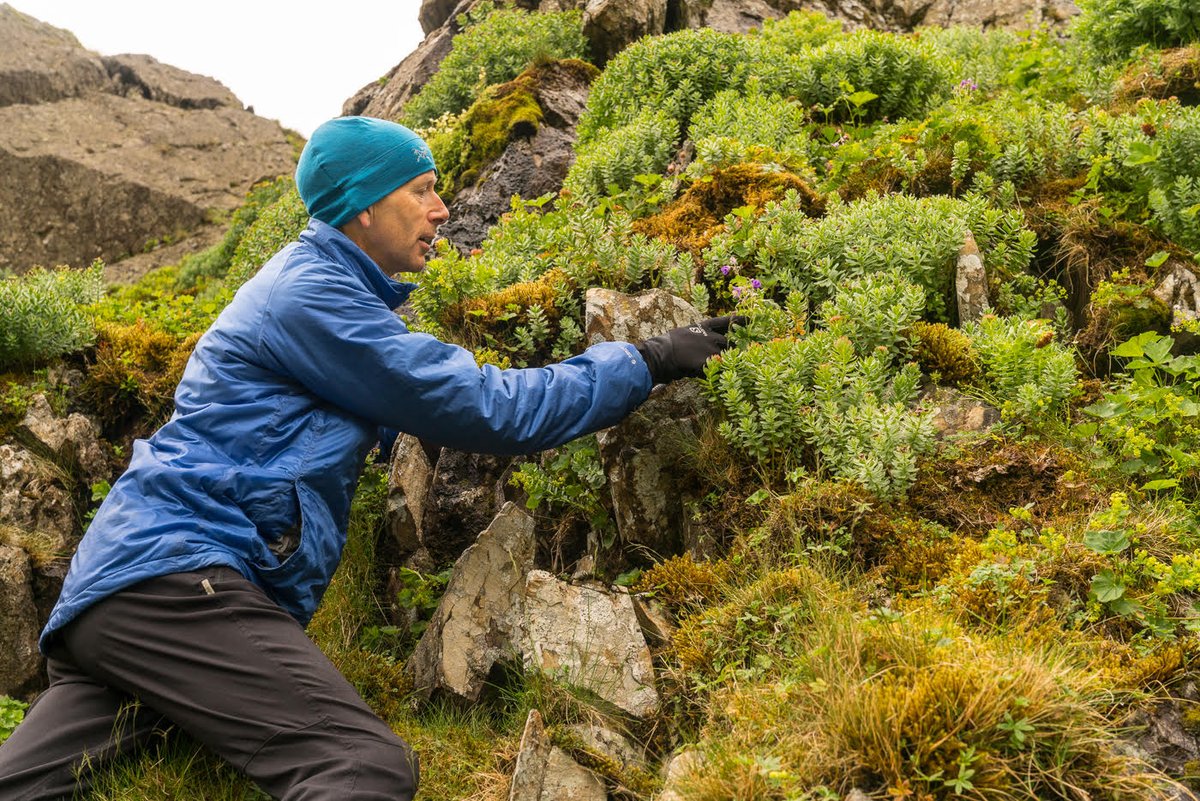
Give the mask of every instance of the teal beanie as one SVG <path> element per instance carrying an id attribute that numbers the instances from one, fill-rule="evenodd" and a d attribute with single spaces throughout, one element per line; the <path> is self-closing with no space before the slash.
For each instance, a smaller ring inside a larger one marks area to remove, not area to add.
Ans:
<path id="1" fill-rule="evenodd" d="M 351 116 L 332 119 L 317 127 L 303 150 L 297 165 L 295 179 L 300 196 L 311 216 L 334 227 L 340 227 L 356 215 L 410 180 L 436 168 L 433 156 L 427 144 L 415 133 L 402 125 L 376 118 Z"/>

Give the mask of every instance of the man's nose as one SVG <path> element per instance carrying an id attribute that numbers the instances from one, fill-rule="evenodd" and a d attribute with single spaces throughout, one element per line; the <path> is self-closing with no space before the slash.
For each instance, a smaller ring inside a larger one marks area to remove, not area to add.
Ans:
<path id="1" fill-rule="evenodd" d="M 436 206 L 431 212 L 430 217 L 437 225 L 446 222 L 450 216 L 449 210 L 440 196 L 435 193 L 436 202 Z"/>

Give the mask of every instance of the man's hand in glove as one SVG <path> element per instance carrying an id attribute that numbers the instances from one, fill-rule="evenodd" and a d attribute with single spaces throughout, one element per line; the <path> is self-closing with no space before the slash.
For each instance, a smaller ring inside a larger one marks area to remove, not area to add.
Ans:
<path id="1" fill-rule="evenodd" d="M 702 377 L 705 361 L 731 346 L 726 337 L 731 325 L 745 324 L 747 318 L 739 316 L 706 319 L 692 325 L 679 327 L 635 345 L 646 363 L 655 384 L 663 384 L 683 378 Z"/>

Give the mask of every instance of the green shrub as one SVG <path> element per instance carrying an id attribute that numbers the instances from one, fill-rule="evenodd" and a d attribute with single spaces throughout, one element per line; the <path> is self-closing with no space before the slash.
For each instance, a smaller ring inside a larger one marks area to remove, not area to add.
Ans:
<path id="1" fill-rule="evenodd" d="M 662 173 L 674 155 L 679 134 L 677 121 L 664 112 L 647 109 L 641 112 L 630 123 L 602 133 L 589 142 L 581 146 L 564 182 L 564 188 L 570 192 L 573 199 L 591 200 L 632 186 L 637 175 Z"/>
<path id="2" fill-rule="evenodd" d="M 1091 164 L 1082 152 L 1078 138 L 1078 116 L 1066 104 L 1034 102 L 1007 93 L 981 103 L 965 97 L 940 106 L 923 119 L 881 126 L 858 148 L 840 148 L 828 168 L 831 176 L 851 197 L 871 188 L 883 191 L 897 187 L 914 194 L 952 193 L 976 183 L 975 176 L 983 174 L 996 183 L 1011 181 L 1015 186 L 1025 187 L 1057 178 L 1084 174 Z"/>
<path id="3" fill-rule="evenodd" d="M 839 282 L 893 269 L 923 288 L 926 294 L 926 317 L 946 322 L 948 310 L 946 299 L 951 290 L 956 262 L 968 231 L 972 232 L 993 275 L 999 278 L 1025 271 L 1037 242 L 1034 233 L 1024 228 L 1022 213 L 992 208 L 983 198 L 973 195 L 961 200 L 942 197 L 916 198 L 900 195 L 869 197 L 853 203 L 831 206 L 824 218 L 814 220 L 805 214 L 797 197 L 790 195 L 779 202 L 768 204 L 760 218 L 735 217 L 726 233 L 717 236 L 705 253 L 705 276 L 713 285 L 723 283 L 722 268 L 734 264 L 744 277 L 757 276 L 770 291 L 802 293 L 812 308 L 832 295 Z"/>
<path id="4" fill-rule="evenodd" d="M 513 79 L 533 62 L 550 59 L 587 58 L 587 44 L 582 32 L 582 11 L 532 13 L 517 9 L 491 10 L 490 2 L 485 9 L 473 11 L 466 21 L 469 25 L 454 38 L 451 49 L 432 78 L 404 107 L 400 121 L 413 128 L 423 128 L 445 114 L 456 114 L 467 108 L 486 87 Z"/>
<path id="5" fill-rule="evenodd" d="M 1124 61 L 1137 48 L 1144 45 L 1157 49 L 1180 46 L 1200 41 L 1200 16 L 1193 0 L 1079 0 L 1080 13 L 1073 25 L 1073 34 L 1088 46 L 1097 57 L 1106 61 Z"/>
<path id="6" fill-rule="evenodd" d="M 1123 342 L 1111 351 L 1114 356 L 1126 361 L 1125 374 L 1117 378 L 1101 399 L 1085 408 L 1084 412 L 1096 421 L 1076 426 L 1077 433 L 1089 437 L 1096 437 L 1104 450 L 1115 460 L 1120 472 L 1146 482 L 1148 489 L 1177 489 L 1193 499 L 1200 487 L 1200 430 L 1195 422 L 1200 412 L 1200 360 L 1195 355 L 1172 357 L 1173 339 L 1150 331 Z"/>
<path id="7" fill-rule="evenodd" d="M 1035 426 L 1060 418 L 1065 411 L 1067 401 L 1076 394 L 1078 375 L 1073 351 L 1054 340 L 1054 329 L 1048 321 L 986 315 L 981 320 L 962 326 L 979 357 L 986 389 L 996 401 L 1004 418 Z"/>
<path id="8" fill-rule="evenodd" d="M 831 19 L 820 12 L 808 10 L 797 10 L 780 19 L 769 19 L 764 21 L 762 28 L 751 32 L 751 36 L 758 36 L 762 41 L 779 46 L 788 52 L 799 53 L 811 48 L 817 47 L 841 35 L 842 31 L 842 22 Z"/>
<path id="9" fill-rule="evenodd" d="M 779 160 L 789 166 L 806 167 L 810 162 L 806 111 L 795 102 L 777 95 L 765 95 L 755 91 L 745 94 L 730 89 L 719 93 L 703 105 L 693 120 L 687 136 L 695 143 L 696 154 L 695 162 L 708 168 L 728 166 L 745 161 L 757 159 L 764 149 L 778 154 Z"/>
<path id="10" fill-rule="evenodd" d="M 1183 106 L 1173 99 L 1165 101 L 1144 100 L 1138 103 L 1133 113 L 1113 116 L 1099 110 L 1083 117 L 1086 127 L 1080 137 L 1082 154 L 1092 160 L 1088 187 L 1101 191 L 1112 208 L 1135 220 L 1150 216 L 1165 234 L 1184 247 L 1197 248 L 1200 226 L 1196 221 L 1198 197 L 1195 183 L 1200 180 L 1200 108 Z"/>
<path id="11" fill-rule="evenodd" d="M 703 103 L 724 89 L 741 89 L 746 83 L 753 50 L 745 36 L 718 32 L 707 27 L 641 39 L 623 50 L 610 61 L 591 89 L 586 109 L 577 126 L 579 142 L 583 145 L 598 137 L 602 131 L 615 129 L 631 122 L 645 109 L 660 111 L 675 119 L 685 129 L 696 111 Z"/>
<path id="12" fill-rule="evenodd" d="M 921 41 L 928 43 L 952 67 L 952 83 L 972 92 L 988 93 L 1004 87 L 1029 38 L 1007 28 L 992 28 L 985 31 L 976 27 L 960 26 L 945 27 L 932 26 L 920 28 L 919 33 Z"/>
<path id="13" fill-rule="evenodd" d="M 27 704 L 7 696 L 0 695 L 0 745 L 7 739 L 23 719 Z"/>
<path id="14" fill-rule="evenodd" d="M 309 216 L 297 191 L 293 188 L 285 192 L 274 202 L 261 211 L 240 240 L 232 256 L 226 280 L 227 289 L 235 290 L 251 277 L 283 246 L 296 239 L 307 226 Z"/>
<path id="15" fill-rule="evenodd" d="M 887 119 L 920 117 L 951 94 L 952 65 L 930 46 L 918 40 L 888 33 L 862 31 L 830 42 L 802 57 L 794 93 L 802 103 L 815 107 L 830 120 L 865 122 Z"/>
<path id="16" fill-rule="evenodd" d="M 99 301 L 103 294 L 103 266 L 97 262 L 85 269 L 60 268 L 52 272 L 38 267 L 24 275 L 0 280 L 0 369 L 34 366 L 58 356 L 79 350 L 93 343 L 95 332 L 91 321 L 82 307 Z"/>
<path id="17" fill-rule="evenodd" d="M 916 477 L 916 459 L 932 445 L 932 426 L 928 414 L 910 411 L 908 404 L 914 399 L 921 375 L 913 363 L 896 369 L 897 357 L 908 348 L 903 333 L 918 318 L 923 302 L 921 289 L 894 271 L 843 283 L 836 297 L 820 309 L 825 328 L 799 339 L 777 338 L 724 352 L 721 359 L 708 362 L 704 389 L 723 415 L 718 431 L 729 444 L 774 478 L 786 475 L 793 480 L 813 469 L 818 479 L 833 478 L 855 481 L 882 499 L 902 495 Z M 760 307 L 750 306 L 751 331 Z"/>
<path id="18" fill-rule="evenodd" d="M 595 435 L 577 439 L 547 454 L 538 462 L 523 462 L 515 470 L 510 480 L 511 484 L 523 490 L 527 496 L 526 507 L 532 510 L 540 509 L 556 518 L 578 517 L 586 521 L 605 547 L 610 547 L 616 539 L 616 525 L 604 504 L 607 482 Z"/>

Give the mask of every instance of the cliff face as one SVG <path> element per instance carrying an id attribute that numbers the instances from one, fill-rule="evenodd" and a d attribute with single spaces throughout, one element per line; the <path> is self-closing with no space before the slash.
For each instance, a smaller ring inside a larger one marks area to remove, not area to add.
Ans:
<path id="1" fill-rule="evenodd" d="M 82 47 L 73 35 L 0 4 L 0 270 L 23 272 L 36 265 L 85 265 L 97 257 L 112 263 L 161 241 L 187 239 L 220 211 L 236 209 L 253 183 L 292 171 L 294 153 L 279 123 L 255 116 L 221 83 L 136 55 L 102 57 Z"/>

